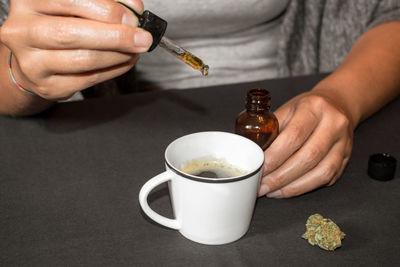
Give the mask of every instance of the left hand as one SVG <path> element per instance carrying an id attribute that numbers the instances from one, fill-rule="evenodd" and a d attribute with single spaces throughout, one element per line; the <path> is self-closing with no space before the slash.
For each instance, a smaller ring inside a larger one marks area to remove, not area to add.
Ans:
<path id="1" fill-rule="evenodd" d="M 265 152 L 265 158 L 264 171 L 260 189 L 259 196 L 266 195 L 272 198 L 287 198 L 297 196 L 323 186 L 329 186 L 335 183 L 341 175 L 349 160 L 352 148 L 354 126 L 349 116 L 343 109 L 339 100 L 329 96 L 326 92 L 311 91 L 299 95 L 290 100 L 274 112 L 279 122 L 281 132 L 271 145 Z"/>

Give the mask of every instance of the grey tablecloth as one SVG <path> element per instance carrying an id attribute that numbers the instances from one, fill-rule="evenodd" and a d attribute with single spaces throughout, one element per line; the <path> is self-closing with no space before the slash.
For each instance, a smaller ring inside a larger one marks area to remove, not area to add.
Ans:
<path id="1" fill-rule="evenodd" d="M 77 102 L 60 104 L 41 115 L 29 118 L 0 117 L 0 266 L 258 266 L 393 266 L 400 263 L 400 187 L 399 170 L 392 181 L 380 182 L 371 179 L 366 175 L 368 156 L 376 152 L 388 152 L 400 158 L 400 99 L 396 100 L 361 125 L 356 132 L 352 158 L 341 179 L 332 187 L 324 188 L 296 198 L 279 200 L 259 198 L 248 234 L 235 243 L 219 246 L 206 246 L 189 241 L 175 231 L 157 225 L 144 216 L 138 204 L 138 192 L 145 181 L 164 170 L 163 153 L 168 143 L 182 135 L 198 131 L 212 130 L 233 131 L 235 116 L 242 110 L 246 91 L 254 87 L 262 87 L 270 90 L 274 109 L 294 95 L 311 88 L 322 76 L 315 76 L 179 91 L 151 92 Z M 305 231 L 305 223 L 308 215 L 319 213 L 337 222 L 346 235 L 342 247 L 332 253 L 310 245 L 300 237 Z M 167 216 L 172 216 L 167 187 L 162 185 L 150 197 L 152 208 Z"/>

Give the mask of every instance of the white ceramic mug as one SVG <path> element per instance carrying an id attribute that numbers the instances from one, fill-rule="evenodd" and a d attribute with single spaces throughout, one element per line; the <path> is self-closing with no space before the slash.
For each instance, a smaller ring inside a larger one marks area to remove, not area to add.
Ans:
<path id="1" fill-rule="evenodd" d="M 200 243 L 212 245 L 225 244 L 235 241 L 242 237 L 248 230 L 252 216 L 259 187 L 264 156 L 262 149 L 254 142 L 242 136 L 225 132 L 200 132 L 181 137 L 172 142 L 165 151 L 165 159 L 166 171 L 152 178 L 144 184 L 139 195 L 140 204 L 144 212 L 154 221 L 164 226 L 178 230 L 182 235 L 191 240 Z M 186 162 L 207 157 L 222 159 L 239 169 L 247 171 L 244 175 L 227 178 L 205 178 L 184 173 L 180 170 Z M 157 186 L 168 181 L 169 190 L 175 219 L 170 219 L 160 215 L 149 207 L 147 200 L 149 193 Z"/>

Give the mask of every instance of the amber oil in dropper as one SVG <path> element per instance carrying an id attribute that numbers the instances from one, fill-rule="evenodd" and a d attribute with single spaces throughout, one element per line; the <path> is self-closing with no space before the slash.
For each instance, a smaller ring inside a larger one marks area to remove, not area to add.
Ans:
<path id="1" fill-rule="evenodd" d="M 191 52 L 186 51 L 183 56 L 178 56 L 178 58 L 179 58 L 194 69 L 199 70 L 200 70 L 203 76 L 207 76 L 208 74 L 209 69 L 208 65 L 205 65 L 201 59 L 197 57 L 190 53 Z"/>
<path id="2" fill-rule="evenodd" d="M 188 65 L 192 67 L 193 69 L 198 70 L 202 73 L 203 76 L 207 76 L 209 71 L 209 66 L 204 64 L 202 60 L 183 48 L 173 41 L 165 36 L 163 36 L 161 40 L 159 45 L 165 49 L 170 53 L 178 58 Z"/>

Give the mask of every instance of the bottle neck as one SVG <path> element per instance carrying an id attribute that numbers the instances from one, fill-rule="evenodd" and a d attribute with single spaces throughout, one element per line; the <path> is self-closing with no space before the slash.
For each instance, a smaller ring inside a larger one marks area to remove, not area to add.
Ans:
<path id="1" fill-rule="evenodd" d="M 267 108 L 262 107 L 255 105 L 246 105 L 246 108 L 247 112 L 254 113 L 262 113 L 267 112 L 270 110 Z"/>
<path id="2" fill-rule="evenodd" d="M 266 112 L 270 110 L 270 95 L 268 91 L 264 89 L 251 89 L 247 94 L 246 102 L 246 106 L 245 106 L 248 112 L 259 113 L 261 113 Z"/>

